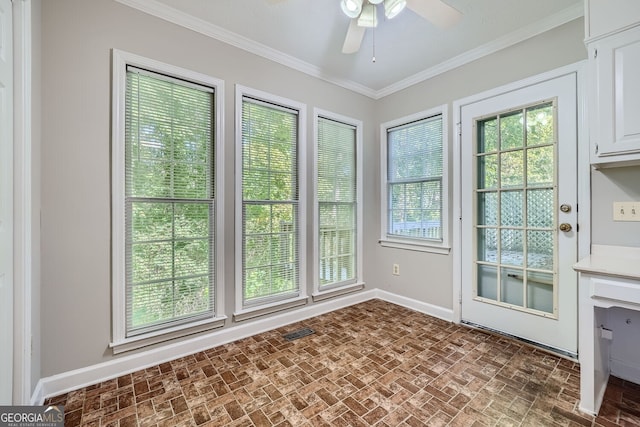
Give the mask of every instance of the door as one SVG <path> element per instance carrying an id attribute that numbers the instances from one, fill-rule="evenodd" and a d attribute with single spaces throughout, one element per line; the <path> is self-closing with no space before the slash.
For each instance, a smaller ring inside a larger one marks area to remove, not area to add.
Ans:
<path id="1" fill-rule="evenodd" d="M 573 73 L 492 96 L 461 107 L 461 241 L 471 243 L 461 245 L 461 318 L 463 322 L 479 325 L 575 356 L 577 352 L 577 276 L 571 266 L 577 261 L 577 174 L 577 76 Z"/>
<path id="2" fill-rule="evenodd" d="M 0 344 L 0 405 L 12 404 L 13 364 L 13 224 L 12 218 L 13 206 L 13 116 L 12 29 L 12 6 L 10 0 L 0 0 Z"/>

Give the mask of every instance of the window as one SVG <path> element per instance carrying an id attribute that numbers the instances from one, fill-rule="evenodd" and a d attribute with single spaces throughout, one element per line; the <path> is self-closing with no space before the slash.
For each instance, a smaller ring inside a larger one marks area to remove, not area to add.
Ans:
<path id="1" fill-rule="evenodd" d="M 215 247 L 216 233 L 214 161 L 215 155 L 217 81 L 189 73 L 114 50 L 114 77 L 114 91 L 115 109 L 113 172 L 114 200 L 114 290 L 114 341 L 118 342 L 144 339 L 160 333 L 174 332 L 196 325 L 210 324 L 215 317 L 216 288 Z"/>
<path id="2" fill-rule="evenodd" d="M 360 282 L 361 266 L 360 258 L 361 248 L 361 195 L 360 184 L 361 180 L 360 155 L 362 123 L 326 112 L 316 112 L 316 174 L 315 178 L 316 208 L 316 291 L 326 291 Z"/>
<path id="3" fill-rule="evenodd" d="M 413 249 L 440 252 L 447 252 L 447 192 L 446 105 L 437 109 L 425 112 L 382 125 L 383 144 L 384 180 L 383 188 L 385 205 L 383 216 L 384 225 L 382 244 Z"/>
<path id="4" fill-rule="evenodd" d="M 300 177 L 305 175 L 299 168 L 301 161 L 301 149 L 300 135 L 303 135 L 304 111 L 303 106 L 291 101 L 239 87 L 238 94 L 240 116 L 238 169 L 241 173 L 238 193 L 240 198 L 239 209 L 242 220 L 238 231 L 240 252 L 238 259 L 240 266 L 239 301 L 242 305 L 237 308 L 236 319 L 240 320 L 246 312 L 302 297 L 300 285 L 303 270 L 300 249 L 303 245 L 303 207 Z"/>

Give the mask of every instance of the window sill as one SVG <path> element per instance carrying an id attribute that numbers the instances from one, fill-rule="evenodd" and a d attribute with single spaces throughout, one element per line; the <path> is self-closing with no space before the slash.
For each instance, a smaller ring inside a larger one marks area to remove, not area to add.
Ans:
<path id="1" fill-rule="evenodd" d="M 109 347 L 112 348 L 113 354 L 118 354 L 148 346 L 178 338 L 222 327 L 225 324 L 226 316 L 220 316 L 212 319 L 208 319 L 193 323 L 177 326 L 170 328 L 116 341 L 109 344 Z"/>
<path id="2" fill-rule="evenodd" d="M 451 248 L 446 246 L 443 244 L 431 244 L 427 242 L 424 243 L 420 242 L 421 243 L 414 242 L 394 240 L 383 240 L 378 241 L 382 247 L 387 247 L 415 251 L 423 252 L 446 255 L 450 253 Z"/>
<path id="3" fill-rule="evenodd" d="M 322 301 L 328 299 L 361 290 L 365 287 L 363 282 L 358 282 L 353 284 L 343 286 L 315 292 L 312 296 L 314 302 Z"/>
<path id="4" fill-rule="evenodd" d="M 305 296 L 301 297 L 297 297 L 290 299 L 269 304 L 261 305 L 240 310 L 233 314 L 234 321 L 238 322 L 251 319 L 276 312 L 308 304 L 308 298 Z"/>

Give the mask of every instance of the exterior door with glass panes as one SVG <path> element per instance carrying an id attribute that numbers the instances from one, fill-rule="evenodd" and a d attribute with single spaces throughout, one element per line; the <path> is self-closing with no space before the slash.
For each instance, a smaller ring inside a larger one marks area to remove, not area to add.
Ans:
<path id="1" fill-rule="evenodd" d="M 576 202 L 577 198 L 576 156 L 577 148 L 577 103 L 575 74 L 569 74 L 484 99 L 461 107 L 461 172 L 462 242 L 462 321 L 481 326 L 524 339 L 570 355 L 577 354 L 577 277 L 572 267 L 577 258 Z"/>

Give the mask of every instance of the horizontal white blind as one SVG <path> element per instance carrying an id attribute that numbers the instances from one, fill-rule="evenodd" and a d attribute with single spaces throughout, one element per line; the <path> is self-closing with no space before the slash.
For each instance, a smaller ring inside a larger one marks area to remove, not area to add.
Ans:
<path id="1" fill-rule="evenodd" d="M 317 149 L 317 190 L 319 225 L 317 232 L 319 249 L 319 282 L 321 288 L 339 284 L 347 284 L 355 281 L 357 276 L 356 266 L 357 248 L 356 241 L 357 222 L 356 224 L 357 202 L 356 143 L 356 127 L 319 116 L 318 120 Z"/>
<path id="2" fill-rule="evenodd" d="M 125 167 L 126 287 L 126 335 L 132 336 L 213 316 L 214 298 L 214 192 L 213 173 L 214 95 L 210 87 L 206 90 L 149 72 L 128 67 L 125 103 L 125 125 L 126 163 Z"/>
<path id="3" fill-rule="evenodd" d="M 442 116 L 438 115 L 387 130 L 387 145 L 388 219 L 388 235 L 393 236 L 437 240 L 442 240 L 442 182 L 443 160 L 443 125 Z"/>
<path id="4" fill-rule="evenodd" d="M 297 168 L 298 128 L 298 116 L 296 111 L 244 96 L 242 106 L 242 243 L 243 306 L 247 307 L 297 296 L 299 292 L 299 271 L 298 172 Z"/>

